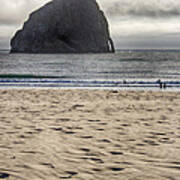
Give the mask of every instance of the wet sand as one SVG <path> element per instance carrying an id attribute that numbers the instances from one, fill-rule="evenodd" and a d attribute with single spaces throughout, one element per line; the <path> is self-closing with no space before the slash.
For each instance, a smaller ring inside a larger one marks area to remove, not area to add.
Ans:
<path id="1" fill-rule="evenodd" d="M 180 92 L 165 92 L 121 91 L 99 90 L 16 90 L 11 90 L 0 90 L 0 179 L 21 180 L 55 180 L 59 179 L 90 180 L 180 180 Z"/>

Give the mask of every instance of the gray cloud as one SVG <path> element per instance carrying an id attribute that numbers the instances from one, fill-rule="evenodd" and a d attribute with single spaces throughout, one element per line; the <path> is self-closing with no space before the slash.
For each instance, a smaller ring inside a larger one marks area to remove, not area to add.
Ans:
<path id="1" fill-rule="evenodd" d="M 161 47 L 161 45 L 169 47 L 180 46 L 180 42 L 178 41 L 180 32 L 180 0 L 114 0 L 97 0 L 101 8 L 105 13 L 108 19 L 110 26 L 111 33 L 117 47 L 149 47 L 153 46 L 154 47 L 158 46 Z M 0 49 L 5 43 L 7 47 L 10 39 L 17 30 L 20 29 L 24 22 L 28 17 L 30 13 L 44 4 L 52 0 L 1 0 L 0 13 Z"/>
<path id="2" fill-rule="evenodd" d="M 40 6 L 44 3 L 48 1 L 49 0 L 1 0 L 0 13 L 0 25 L 16 25 L 21 23 L 26 19 L 27 19 L 29 13 Z"/>
<path id="3" fill-rule="evenodd" d="M 28 17 L 30 13 L 31 12 L 44 4 L 50 0 L 0 0 L 0 43 L 0 48 L 9 48 L 9 42 L 11 38 L 16 31 L 22 27 L 23 23 Z"/>
<path id="4" fill-rule="evenodd" d="M 118 0 L 114 0 L 113 3 L 108 3 L 106 9 L 106 13 L 110 16 L 131 16 L 141 18 L 147 17 L 152 18 L 163 18 L 180 16 L 180 1 L 176 0 L 147 0 L 149 1 L 141 0 Z"/>
<path id="5" fill-rule="evenodd" d="M 112 1 L 104 0 L 97 0 L 101 7 L 105 12 L 109 19 L 111 19 L 115 17 L 123 18 L 124 17 L 131 16 L 132 18 L 143 17 L 150 17 L 155 18 L 162 17 L 160 18 L 167 17 L 175 17 L 180 16 L 180 1 L 178 0 L 147 0 L 149 1 L 141 0 L 110 0 Z M 29 13 L 33 11 L 35 9 L 41 6 L 51 0 L 1 0 L 0 13 L 0 24 L 7 24 L 12 25 L 16 24 L 21 23 L 28 17 Z"/>

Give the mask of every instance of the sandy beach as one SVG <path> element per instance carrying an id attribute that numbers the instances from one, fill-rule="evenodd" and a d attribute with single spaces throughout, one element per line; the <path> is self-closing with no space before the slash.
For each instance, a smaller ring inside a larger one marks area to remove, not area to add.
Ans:
<path id="1" fill-rule="evenodd" d="M 0 90 L 0 179 L 21 180 L 53 180 L 62 179 L 85 180 L 180 180 L 180 92 L 174 92 L 160 91 L 156 92 L 146 91 L 127 91 L 105 90 L 40 90 L 36 89 L 22 90 L 8 89 L 10 90 Z"/>

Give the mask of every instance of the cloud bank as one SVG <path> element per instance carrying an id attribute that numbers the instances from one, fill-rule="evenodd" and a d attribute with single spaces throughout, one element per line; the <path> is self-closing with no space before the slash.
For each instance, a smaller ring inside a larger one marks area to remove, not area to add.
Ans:
<path id="1" fill-rule="evenodd" d="M 99 2 L 103 8 L 109 20 L 111 27 L 111 31 L 113 35 L 114 39 L 116 39 L 116 46 L 123 48 L 179 48 L 180 46 L 179 38 L 180 38 L 180 0 L 147 0 L 149 1 L 141 0 L 113 0 L 109 1 L 103 0 L 99 1 Z"/>
<path id="2" fill-rule="evenodd" d="M 47 0 L 1 0 L 0 13 L 0 25 L 16 25 L 22 22 L 26 19 L 27 19 L 29 13 L 33 11 L 35 9 L 41 6 L 47 2 L 49 1 Z"/>
<path id="3" fill-rule="evenodd" d="M 150 0 L 146 1 L 142 0 L 112 0 L 111 3 L 106 3 L 106 11 L 109 16 L 131 16 L 141 18 L 147 17 L 150 18 L 167 18 L 176 16 L 180 16 L 180 1 L 176 0 Z"/>
<path id="4" fill-rule="evenodd" d="M 157 47 L 161 47 L 165 46 L 175 48 L 180 46 L 178 40 L 180 36 L 180 0 L 147 0 L 149 1 L 141 0 L 97 0 L 101 8 L 105 13 L 108 19 L 110 26 L 111 33 L 115 42 L 116 46 L 120 48 L 126 48 Z M 0 46 L 2 46 L 2 41 L 8 41 L 13 35 L 23 24 L 23 23 L 28 17 L 30 13 L 41 6 L 50 1 L 51 0 L 1 0 L 0 13 Z"/>

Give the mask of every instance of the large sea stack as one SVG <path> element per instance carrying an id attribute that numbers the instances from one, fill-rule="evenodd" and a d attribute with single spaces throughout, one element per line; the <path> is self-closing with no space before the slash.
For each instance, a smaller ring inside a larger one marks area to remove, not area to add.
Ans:
<path id="1" fill-rule="evenodd" d="M 108 23 L 103 13 L 100 9 L 98 5 L 95 0 L 53 0 L 41 8 L 37 10 L 30 15 L 28 20 L 24 24 L 23 29 L 18 31 L 12 39 L 11 42 L 11 53 L 103 53 L 114 52 L 114 47 L 113 42 L 110 37 Z"/>

